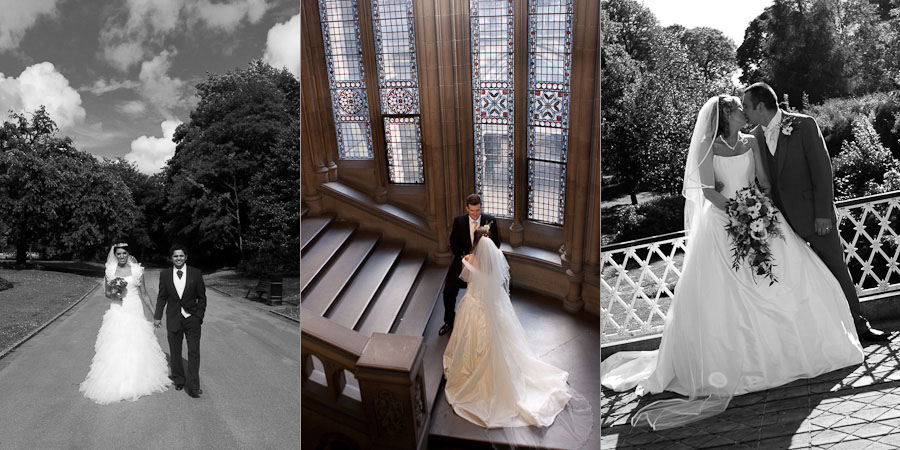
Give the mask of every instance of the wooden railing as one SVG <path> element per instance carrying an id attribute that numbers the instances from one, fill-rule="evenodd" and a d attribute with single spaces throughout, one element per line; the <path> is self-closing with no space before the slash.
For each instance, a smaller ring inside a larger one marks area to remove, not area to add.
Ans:
<path id="1" fill-rule="evenodd" d="M 683 231 L 609 246 L 601 248 L 601 344 L 661 333 L 665 324 L 665 318 L 674 295 L 675 286 L 680 278 L 687 237 Z M 900 290 L 900 191 L 837 202 L 838 227 L 847 263 L 860 297 Z"/>
<path id="2" fill-rule="evenodd" d="M 345 448 L 374 449 L 424 449 L 427 445 L 427 428 L 430 411 L 426 411 L 423 358 L 424 346 L 422 337 L 377 333 L 368 337 L 316 315 L 301 306 L 301 354 L 302 368 L 301 391 L 304 420 L 301 433 L 304 447 L 325 448 L 328 442 L 338 443 Z"/>

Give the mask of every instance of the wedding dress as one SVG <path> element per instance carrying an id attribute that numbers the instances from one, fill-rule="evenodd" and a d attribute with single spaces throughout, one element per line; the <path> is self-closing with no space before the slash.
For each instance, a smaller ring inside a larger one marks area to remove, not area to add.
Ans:
<path id="1" fill-rule="evenodd" d="M 468 287 L 459 304 L 452 334 L 443 356 L 444 375 L 446 379 L 445 394 L 447 401 L 458 415 L 471 422 L 486 428 L 534 426 L 549 427 L 573 396 L 567 388 L 568 373 L 538 359 L 528 345 L 528 338 L 512 307 L 508 293 L 509 267 L 502 253 L 490 239 L 480 239 L 476 246 L 473 265 L 464 260 L 465 267 L 469 270 Z M 586 424 L 590 430 L 590 414 L 588 410 Z"/>
<path id="2" fill-rule="evenodd" d="M 140 280 L 143 270 L 132 257 L 132 275 L 123 278 L 127 283 L 126 294 L 122 300 L 112 300 L 109 308 L 103 316 L 101 326 L 94 346 L 95 352 L 89 372 L 79 389 L 86 397 L 99 404 L 107 404 L 123 400 L 136 400 L 141 397 L 152 393 L 165 391 L 170 383 L 168 376 L 168 364 L 154 333 L 152 323 L 145 318 L 136 280 Z M 111 275 L 107 274 L 108 279 L 116 278 L 114 266 Z"/>
<path id="3" fill-rule="evenodd" d="M 745 262 L 737 271 L 732 268 L 732 243 L 725 227 L 728 222 L 727 214 L 689 190 L 691 171 L 686 169 L 685 194 L 688 199 L 690 219 L 686 217 L 689 234 L 681 278 L 677 284 L 659 349 L 655 351 L 615 353 L 601 363 L 602 386 L 621 392 L 638 386 L 638 394 L 670 391 L 689 397 L 651 403 L 632 417 L 632 425 L 644 420 L 656 429 L 680 425 L 723 411 L 733 396 L 776 387 L 801 378 L 811 378 L 830 371 L 861 363 L 864 358 L 848 305 L 838 282 L 814 252 L 789 226 L 779 212 L 778 217 L 784 237 L 771 239 L 777 282 L 771 285 L 764 276 L 754 277 Z M 698 147 L 705 154 L 689 156 L 689 163 L 711 156 L 716 181 L 724 184 L 721 194 L 733 199 L 737 191 L 756 182 L 756 168 L 752 149 L 731 158 L 712 154 L 711 147 L 694 145 L 703 141 L 696 128 L 691 153 Z M 715 134 L 706 129 L 706 138 L 711 139 Z M 717 112 L 706 111 L 708 116 L 718 117 Z"/>

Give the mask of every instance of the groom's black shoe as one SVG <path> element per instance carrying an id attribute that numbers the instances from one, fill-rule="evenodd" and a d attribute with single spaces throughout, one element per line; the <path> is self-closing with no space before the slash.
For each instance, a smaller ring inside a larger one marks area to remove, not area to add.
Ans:
<path id="1" fill-rule="evenodd" d="M 184 387 L 184 385 L 182 385 L 176 384 L 175 386 L 175 390 L 179 391 L 183 389 Z"/>
<path id="2" fill-rule="evenodd" d="M 442 327 L 441 327 L 439 331 L 439 335 L 442 335 L 446 334 L 452 330 L 452 325 L 447 323 L 444 323 Z"/>
<path id="3" fill-rule="evenodd" d="M 888 342 L 890 339 L 890 333 L 878 330 L 873 328 L 869 328 L 869 329 L 859 334 L 860 339 L 868 341 L 877 342 Z"/>
<path id="4" fill-rule="evenodd" d="M 203 392 L 202 389 L 199 389 L 195 391 L 191 390 L 188 390 L 188 395 L 193 398 L 200 398 Z"/>

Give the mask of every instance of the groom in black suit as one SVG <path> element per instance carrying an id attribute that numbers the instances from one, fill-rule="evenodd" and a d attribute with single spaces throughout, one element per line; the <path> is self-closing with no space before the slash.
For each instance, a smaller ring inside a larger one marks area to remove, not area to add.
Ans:
<path id="1" fill-rule="evenodd" d="M 468 285 L 459 278 L 462 270 L 462 258 L 471 252 L 475 228 L 490 223 L 490 239 L 500 248 L 500 240 L 499 229 L 494 217 L 482 213 L 482 204 L 480 196 L 471 193 L 466 200 L 466 213 L 455 218 L 452 225 L 449 241 L 452 252 L 454 256 L 446 277 L 443 291 L 444 313 L 444 324 L 439 331 L 440 336 L 452 330 L 455 317 L 456 298 L 460 288 Z"/>
<path id="2" fill-rule="evenodd" d="M 171 247 L 170 253 L 174 266 L 163 270 L 159 278 L 159 289 L 154 317 L 156 328 L 160 326 L 164 308 L 168 305 L 166 312 L 167 320 L 166 324 L 170 354 L 169 360 L 172 379 L 177 390 L 185 389 L 192 398 L 199 398 L 202 393 L 199 382 L 200 343 L 201 327 L 206 307 L 205 285 L 200 269 L 186 266 L 187 254 L 184 246 L 176 244 Z M 187 338 L 188 356 L 188 366 L 186 375 L 182 361 L 182 341 Z"/>

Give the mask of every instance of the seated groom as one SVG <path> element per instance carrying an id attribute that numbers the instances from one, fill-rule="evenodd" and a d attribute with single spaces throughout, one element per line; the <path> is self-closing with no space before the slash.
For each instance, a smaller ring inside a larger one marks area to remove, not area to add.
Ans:
<path id="1" fill-rule="evenodd" d="M 499 229 L 494 217 L 482 213 L 482 200 L 477 194 L 470 194 L 466 200 L 466 214 L 460 215 L 454 218 L 449 239 L 449 243 L 454 256 L 446 277 L 443 291 L 444 313 L 444 324 L 439 331 L 439 335 L 443 335 L 452 330 L 455 317 L 456 298 L 461 287 L 465 288 L 467 284 L 459 278 L 462 270 L 462 258 L 471 252 L 475 229 L 480 226 L 490 223 L 490 237 L 499 249 L 500 245 Z"/>

